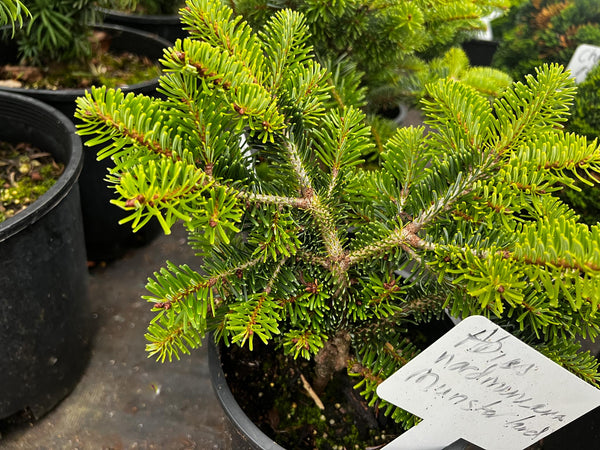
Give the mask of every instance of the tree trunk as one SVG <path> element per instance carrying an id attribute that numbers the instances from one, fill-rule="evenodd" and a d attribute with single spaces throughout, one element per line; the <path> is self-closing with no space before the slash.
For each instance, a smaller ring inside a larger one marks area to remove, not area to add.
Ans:
<path id="1" fill-rule="evenodd" d="M 333 338 L 326 342 L 324 346 L 317 354 L 314 359 L 316 364 L 315 369 L 315 377 L 313 381 L 313 389 L 319 394 L 321 394 L 335 373 L 346 368 L 349 359 L 350 347 L 350 335 L 345 331 L 339 331 Z"/>

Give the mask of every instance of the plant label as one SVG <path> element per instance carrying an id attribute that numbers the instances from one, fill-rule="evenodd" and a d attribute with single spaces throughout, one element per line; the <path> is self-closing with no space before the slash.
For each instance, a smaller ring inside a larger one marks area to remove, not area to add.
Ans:
<path id="1" fill-rule="evenodd" d="M 378 386 L 377 393 L 381 398 L 420 417 L 423 421 L 386 446 L 384 450 L 441 450 L 461 438 L 488 450 L 522 450 L 600 405 L 600 391 L 571 373 L 482 316 L 471 316 L 462 321 L 424 351 Z"/>
<path id="2" fill-rule="evenodd" d="M 573 77 L 576 83 L 578 84 L 584 81 L 589 71 L 595 67 L 600 60 L 600 47 L 587 44 L 582 44 L 577 47 L 566 69 L 570 70 L 572 79 Z"/>

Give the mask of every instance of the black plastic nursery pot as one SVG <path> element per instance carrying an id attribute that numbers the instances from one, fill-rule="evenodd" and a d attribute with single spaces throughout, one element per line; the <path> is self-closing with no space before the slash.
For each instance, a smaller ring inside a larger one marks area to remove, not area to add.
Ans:
<path id="1" fill-rule="evenodd" d="M 115 10 L 101 9 L 104 19 L 104 23 L 122 26 L 139 30 L 149 33 L 154 33 L 170 42 L 174 43 L 178 39 L 182 39 L 188 35 L 182 28 L 179 15 L 175 14 L 171 15 L 148 15 L 129 13 Z"/>
<path id="2" fill-rule="evenodd" d="M 205 339 L 208 350 L 209 368 L 212 386 L 227 419 L 225 425 L 227 435 L 230 440 L 224 447 L 234 450 L 286 450 L 259 428 L 246 413 L 229 387 L 222 356 L 227 349 L 215 343 L 212 334 Z M 600 438 L 600 429 L 599 425 L 600 407 L 581 417 L 524 450 L 586 450 L 595 449 Z M 459 439 L 442 450 L 485 450 L 463 439 Z M 257 393 L 256 398 L 258 403 L 260 398 Z"/>
<path id="3" fill-rule="evenodd" d="M 73 390 L 87 365 L 91 333 L 88 294 L 88 276 L 78 184 L 78 178 L 83 164 L 82 145 L 72 122 L 62 114 L 42 102 L 11 93 L 0 92 L 0 140 L 12 143 L 27 142 L 53 155 L 54 159 L 64 164 L 64 172 L 50 189 L 34 203 L 14 216 L 0 223 L 0 356 L 0 373 L 2 377 L 0 392 L 0 421 L 14 415 L 26 414 L 30 418 L 40 418 Z"/>
<path id="4" fill-rule="evenodd" d="M 209 368 L 213 389 L 226 416 L 226 431 L 230 440 L 225 447 L 234 450 L 286 450 L 281 446 L 259 428 L 246 414 L 235 398 L 227 383 L 227 379 L 223 367 L 221 357 L 221 350 L 210 335 L 206 340 L 208 347 Z M 462 439 L 445 448 L 444 450 L 476 450 L 478 449 Z"/>
<path id="5" fill-rule="evenodd" d="M 242 450 L 285 450 L 255 425 L 238 404 L 229 387 L 221 363 L 220 350 L 211 335 L 206 340 L 208 348 L 209 367 L 212 385 L 218 399 L 227 417 L 226 428 L 228 434 L 231 439 L 231 449 Z"/>
<path id="6" fill-rule="evenodd" d="M 96 161 L 97 148 L 86 148 L 84 152 L 84 162 L 80 180 L 81 202 L 88 259 L 92 261 L 110 261 L 121 257 L 128 249 L 144 245 L 160 234 L 161 230 L 158 222 L 151 222 L 137 233 L 133 233 L 128 225 L 117 224 L 126 214 L 120 209 L 109 202 L 114 196 L 104 180 L 107 169 L 111 163 L 108 159 Z M 116 25 L 105 25 L 96 27 L 111 34 L 111 50 L 115 52 L 126 51 L 156 60 L 163 56 L 163 49 L 172 46 L 170 42 L 156 35 Z M 27 96 L 41 101 L 54 107 L 73 120 L 76 107 L 75 100 L 86 92 L 82 89 L 69 89 L 55 90 L 0 87 L 0 91 L 11 92 Z M 121 87 L 121 91 L 149 95 L 156 95 L 158 78 L 143 82 Z M 17 61 L 16 42 L 0 44 L 0 65 Z"/>
<path id="7" fill-rule="evenodd" d="M 499 42 L 479 39 L 474 39 L 462 43 L 462 47 L 466 54 L 472 66 L 491 66 L 493 58 L 499 46 Z"/>

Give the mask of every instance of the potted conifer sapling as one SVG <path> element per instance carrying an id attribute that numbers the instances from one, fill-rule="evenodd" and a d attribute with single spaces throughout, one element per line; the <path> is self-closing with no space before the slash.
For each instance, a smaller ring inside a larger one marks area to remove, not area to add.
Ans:
<path id="1" fill-rule="evenodd" d="M 448 79 L 429 84 L 423 106 L 428 127 L 400 128 L 385 144 L 380 165 L 375 171 L 362 168 L 360 156 L 375 145 L 363 112 L 354 105 L 331 102 L 336 93 L 331 74 L 313 59 L 304 15 L 286 9 L 277 13 L 257 32 L 216 0 L 189 0 L 181 18 L 190 36 L 165 51 L 160 86 L 164 100 L 97 87 L 78 100 L 79 133 L 102 147 L 99 158 L 111 157 L 116 164 L 107 177 L 115 193 L 114 202 L 129 213 L 127 220 L 137 230 L 156 217 L 168 235 L 175 223 L 182 221 L 199 256 L 197 268 L 169 262 L 149 279 L 147 298 L 157 315 L 148 328 L 148 352 L 162 361 L 174 359 L 201 345 L 208 331 L 222 344 L 251 351 L 266 344 L 271 353 L 314 364 L 303 376 L 317 397 L 327 398 L 325 392 L 340 372 L 351 376 L 367 404 L 409 428 L 418 419 L 376 397 L 376 386 L 419 352 L 417 339 L 405 330 L 416 323 L 418 332 L 447 308 L 456 317 L 483 314 L 591 384 L 598 383 L 597 362 L 574 342 L 574 337 L 596 337 L 600 318 L 596 313 L 600 295 L 600 228 L 579 223 L 577 215 L 554 195 L 579 177 L 600 172 L 600 152 L 596 143 L 562 129 L 575 89 L 560 65 L 549 65 L 509 87 L 494 101 L 459 81 Z M 347 445 L 330 433 L 312 433 L 308 448 Z M 285 432 L 273 437 L 286 447 Z"/>
<path id="2" fill-rule="evenodd" d="M 375 135 L 382 134 L 381 140 L 385 140 L 390 131 L 405 119 L 409 108 L 417 106 L 422 94 L 422 80 L 439 73 L 440 58 L 446 65 L 445 70 L 450 72 L 463 62 L 460 57 L 456 60 L 448 58 L 456 53 L 446 51 L 460 44 L 474 32 L 485 29 L 483 18 L 492 13 L 498 13 L 509 8 L 509 0 L 484 1 L 480 0 L 447 0 L 375 3 L 365 0 L 343 1 L 332 5 L 327 2 L 318 3 L 302 0 L 279 2 L 266 2 L 262 0 L 238 0 L 227 3 L 237 15 L 241 15 L 252 28 L 259 29 L 274 14 L 286 7 L 304 14 L 311 35 L 310 42 L 317 60 L 331 71 L 338 89 L 331 101 L 335 102 L 340 95 L 343 103 L 353 103 L 364 94 L 364 107 Z M 477 83 L 488 83 L 487 89 L 494 93 L 499 89 L 486 74 L 477 73 Z M 365 157 L 376 159 L 376 153 Z M 382 150 L 378 145 L 377 153 Z"/>

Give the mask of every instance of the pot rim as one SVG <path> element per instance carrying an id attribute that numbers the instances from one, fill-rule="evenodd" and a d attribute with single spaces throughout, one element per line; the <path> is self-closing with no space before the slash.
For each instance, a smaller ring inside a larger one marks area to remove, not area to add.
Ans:
<path id="1" fill-rule="evenodd" d="M 142 14 L 128 12 L 105 8 L 98 8 L 98 10 L 107 17 L 111 17 L 129 20 L 132 22 L 141 22 L 149 24 L 163 24 L 167 23 L 180 25 L 180 18 L 179 14 L 166 14 L 162 15 Z"/>

